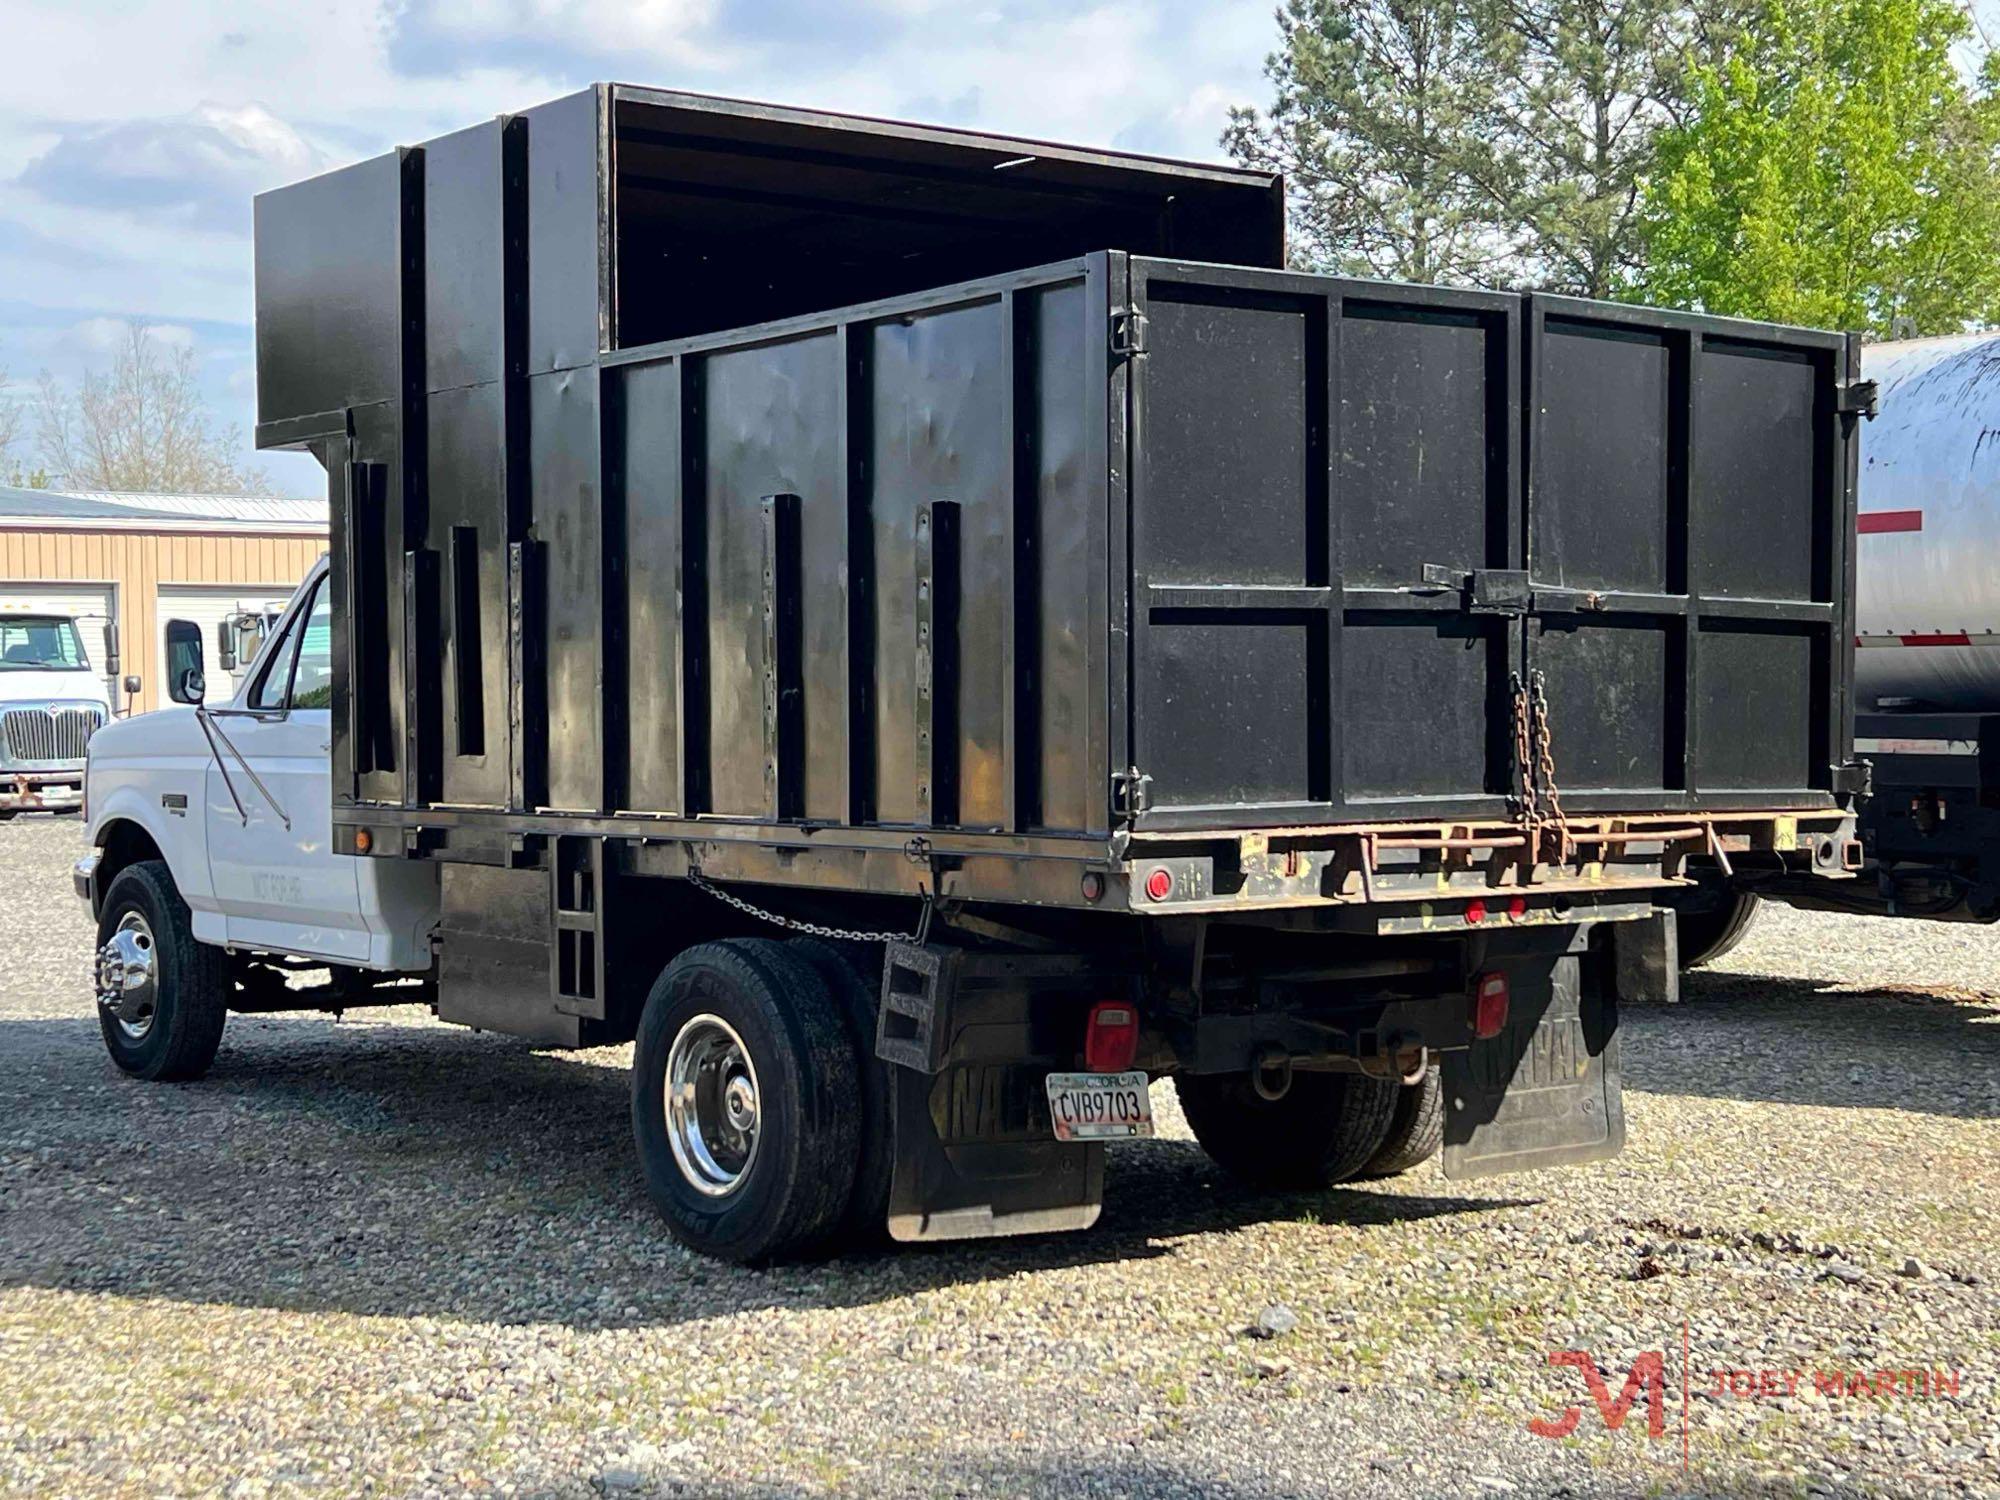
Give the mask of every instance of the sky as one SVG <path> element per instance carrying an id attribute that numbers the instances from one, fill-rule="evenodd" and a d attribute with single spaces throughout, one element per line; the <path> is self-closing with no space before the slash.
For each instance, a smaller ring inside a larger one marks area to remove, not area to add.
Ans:
<path id="1" fill-rule="evenodd" d="M 9 64 L 0 94 L 0 367 L 12 376 L 0 399 L 23 400 L 43 369 L 64 380 L 103 364 L 128 319 L 196 348 L 203 386 L 222 424 L 241 428 L 243 461 L 265 468 L 277 493 L 317 494 L 324 480 L 309 456 L 255 453 L 251 201 L 254 193 L 604 81 L 630 82 L 1015 133 L 1060 141 L 1212 160 L 1229 104 L 1263 102 L 1262 61 L 1276 39 L 1271 0 L 390 0 L 294 0 L 290 3 L 0 0 Z"/>

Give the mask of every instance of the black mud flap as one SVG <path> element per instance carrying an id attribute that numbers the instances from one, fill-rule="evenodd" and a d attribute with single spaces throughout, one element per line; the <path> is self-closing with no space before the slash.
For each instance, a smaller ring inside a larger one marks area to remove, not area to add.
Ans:
<path id="1" fill-rule="evenodd" d="M 1507 970 L 1510 987 L 1509 1022 L 1497 1036 L 1444 1055 L 1441 1076 L 1446 1105 L 1443 1173 L 1452 1180 L 1583 1163 L 1611 1157 L 1622 1151 L 1625 1135 L 1616 1031 L 1616 1007 L 1607 985 L 1583 985 L 1579 956 L 1534 959 Z"/>
<path id="2" fill-rule="evenodd" d="M 1101 1211 L 1104 1149 L 1101 1144 L 1061 1144 L 1052 1139 L 1044 1093 L 1047 1067 L 975 1061 L 955 1063 L 933 1077 L 902 1067 L 891 1068 L 894 1091 L 895 1161 L 888 1218 L 891 1235 L 899 1242 L 962 1239 L 1081 1229 L 1093 1224 Z"/>

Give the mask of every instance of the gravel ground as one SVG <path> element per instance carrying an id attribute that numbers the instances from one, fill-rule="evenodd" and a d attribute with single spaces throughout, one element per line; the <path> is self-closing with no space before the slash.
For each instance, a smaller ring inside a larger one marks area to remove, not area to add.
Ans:
<path id="1" fill-rule="evenodd" d="M 1629 1151 L 1595 1167 L 1451 1186 L 1430 1167 L 1395 1181 L 1311 1196 L 1248 1196 L 1219 1181 L 1161 1090 L 1167 1138 L 1115 1150 L 1102 1223 L 1087 1235 L 896 1253 L 759 1273 L 727 1268 L 678 1251 L 644 1201 L 627 1135 L 625 1051 L 548 1054 L 395 1010 L 336 1025 L 322 1018 L 234 1018 L 214 1073 L 195 1086 L 137 1085 L 115 1074 L 102 1052 L 84 974 L 92 935 L 67 875 L 82 838 L 76 822 L 24 817 L 0 832 L 0 1491 L 60 1494 L 1113 1494 L 2000 1494 L 2000 935 L 1984 930 L 1769 911 L 1722 971 L 1693 977 L 1682 1006 L 1630 1009 L 1624 1022 Z M 1548 1360 L 1562 1349 L 1591 1350 L 1618 1384 L 1644 1351 L 1664 1355 L 1663 1435 L 1649 1438 L 1644 1399 L 1609 1433 L 1577 1372 Z M 1957 1381 L 1878 1394 L 1785 1389 L 1786 1371 L 1957 1371 Z M 1582 1419 L 1559 1441 L 1526 1429 L 1574 1404 Z M 1271 1339 L 1245 1332 L 1275 1306 L 1298 1321 Z"/>

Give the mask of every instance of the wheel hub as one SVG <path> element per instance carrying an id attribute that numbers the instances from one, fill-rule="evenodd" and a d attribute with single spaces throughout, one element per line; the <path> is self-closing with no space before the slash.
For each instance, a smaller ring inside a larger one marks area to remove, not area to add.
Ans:
<path id="1" fill-rule="evenodd" d="M 129 1040 L 141 1040 L 150 1030 L 157 1009 L 157 947 L 150 927 L 142 913 L 135 910 L 124 913 L 114 931 L 98 950 L 95 968 L 95 988 L 98 1002 L 112 1016 Z"/>
<path id="2" fill-rule="evenodd" d="M 761 1110 L 756 1072 L 740 1035 L 721 1017 L 704 1013 L 688 1020 L 677 1034 L 669 1051 L 666 1071 L 665 1106 L 668 1140 L 677 1165 L 687 1182 L 706 1197 L 724 1197 L 740 1187 L 756 1157 L 761 1127 Z"/>

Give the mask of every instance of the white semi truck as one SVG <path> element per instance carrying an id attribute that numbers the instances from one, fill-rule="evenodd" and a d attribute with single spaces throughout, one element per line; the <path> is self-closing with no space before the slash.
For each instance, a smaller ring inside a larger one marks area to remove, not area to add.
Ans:
<path id="1" fill-rule="evenodd" d="M 43 610 L 0 608 L 0 821 L 10 821 L 23 811 L 76 811 L 82 800 L 85 750 L 93 734 L 111 718 L 112 709 L 105 678 L 89 659 L 85 644 L 86 632 L 77 616 Z"/>

